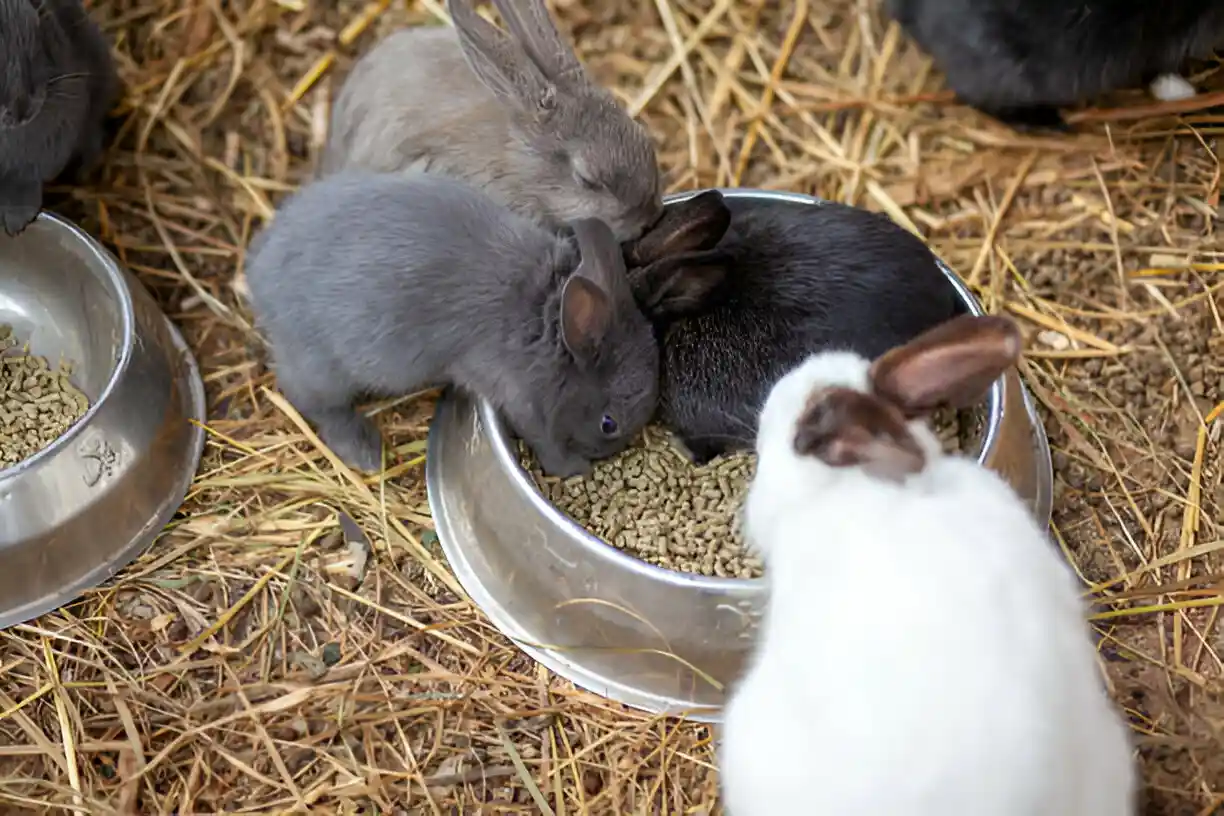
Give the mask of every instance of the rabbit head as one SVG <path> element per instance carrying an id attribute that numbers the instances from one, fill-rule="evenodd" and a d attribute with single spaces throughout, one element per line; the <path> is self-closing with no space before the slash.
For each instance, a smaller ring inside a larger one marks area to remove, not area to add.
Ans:
<path id="1" fill-rule="evenodd" d="M 610 225 L 618 238 L 634 238 L 658 218 L 662 208 L 660 176 L 654 147 L 647 132 L 621 109 L 609 92 L 593 83 L 551 18 L 543 0 L 493 0 L 509 32 L 503 32 L 476 13 L 472 0 L 448 0 L 448 6 L 465 60 L 484 85 L 512 111 L 521 149 L 530 156 L 533 175 L 541 165 L 546 168 L 544 177 L 533 177 L 533 184 L 543 188 L 551 210 L 566 222 L 581 217 L 596 217 Z"/>
<path id="2" fill-rule="evenodd" d="M 1023 339 L 1015 323 L 1005 317 L 961 315 L 939 325 L 870 362 L 856 354 L 838 351 L 816 354 L 777 382 L 761 413 L 757 442 L 761 470 L 780 468 L 792 480 L 798 469 L 811 473 L 814 466 L 832 478 L 835 473 L 855 468 L 875 479 L 897 482 L 922 471 L 928 461 L 940 455 L 940 444 L 924 420 L 939 407 L 967 408 L 979 402 L 1000 375 L 1019 360 Z M 811 475 L 796 482 L 811 487 Z"/>
<path id="3" fill-rule="evenodd" d="M 553 404 L 552 437 L 568 440 L 573 449 L 589 460 L 603 459 L 624 449 L 653 414 L 658 400 L 659 352 L 648 321 L 635 304 L 628 283 L 620 248 L 610 227 L 598 219 L 581 219 L 570 222 L 581 258 L 577 268 L 567 278 L 560 291 L 559 334 L 566 355 L 572 360 Z"/>
<path id="4" fill-rule="evenodd" d="M 653 322 L 662 322 L 693 313 L 707 307 L 726 279 L 730 259 L 716 248 L 730 226 L 731 214 L 718 190 L 710 190 L 666 207 L 660 220 L 638 239 L 624 243 L 621 249 L 630 268 L 629 279 L 637 304 Z"/>
<path id="5" fill-rule="evenodd" d="M 37 117 L 45 103 L 51 75 L 51 56 L 48 46 L 55 44 L 54 36 L 58 26 L 52 14 L 43 14 L 41 5 L 29 0 L 0 0 L 0 129 L 11 129 L 24 126 Z"/>

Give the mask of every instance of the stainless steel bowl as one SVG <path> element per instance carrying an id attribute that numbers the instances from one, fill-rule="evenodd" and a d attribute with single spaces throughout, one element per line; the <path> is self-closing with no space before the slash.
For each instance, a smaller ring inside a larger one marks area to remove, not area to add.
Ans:
<path id="1" fill-rule="evenodd" d="M 203 447 L 204 388 L 195 361 L 182 338 L 137 280 L 130 276 L 99 243 L 71 223 L 45 212 L 18 237 L 0 236 L 0 322 L 12 325 L 17 335 L 53 364 L 62 358 L 75 362 L 74 382 L 91 401 L 91 408 L 74 427 L 38 454 L 0 472 L 0 628 L 23 622 L 60 606 L 102 582 L 131 561 L 157 536 L 181 503 L 194 476 Z"/>
<path id="2" fill-rule="evenodd" d="M 440 401 L 428 439 L 427 486 L 438 539 L 463 588 L 502 632 L 546 667 L 586 689 L 638 708 L 710 721 L 717 720 L 726 687 L 738 677 L 751 650 L 765 599 L 764 581 L 709 578 L 674 572 L 645 564 L 600 541 L 552 506 L 521 468 L 507 428 L 489 404 L 452 390 Z M 993 384 L 978 460 L 1002 474 L 1030 505 L 1041 524 L 1048 524 L 1052 495 L 1052 469 L 1046 436 L 1027 393 L 1013 369 Z M 798 206 L 818 206 L 821 201 L 804 195 L 745 189 L 723 190 L 726 196 L 790 202 Z M 955 274 L 943 269 L 969 313 L 982 314 L 981 306 Z M 668 198 L 670 204 L 696 194 L 688 193 Z"/>

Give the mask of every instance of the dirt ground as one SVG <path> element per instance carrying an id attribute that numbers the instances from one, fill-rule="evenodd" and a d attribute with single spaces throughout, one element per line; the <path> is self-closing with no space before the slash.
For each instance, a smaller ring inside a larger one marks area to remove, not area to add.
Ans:
<path id="1" fill-rule="evenodd" d="M 209 439 L 199 477 L 177 518 L 151 550 L 112 581 L 62 609 L 0 635 L 0 808 L 3 812 L 174 813 L 721 813 L 708 728 L 638 713 L 571 687 L 517 651 L 457 592 L 432 534 L 424 487 L 424 444 L 433 398 L 397 401 L 380 416 L 397 459 L 385 483 L 356 483 L 337 469 L 276 391 L 235 284 L 249 239 L 283 196 L 306 177 L 326 134 L 328 103 L 354 58 L 394 27 L 440 22 L 438 2 L 323 3 L 306 0 L 93 0 L 117 53 L 126 89 L 113 148 L 92 184 L 50 196 L 51 206 L 97 234 L 137 274 L 188 338 L 201 364 L 209 396 Z M 558 0 L 553 7 L 591 69 L 655 134 L 670 190 L 737 185 L 797 190 L 886 212 L 919 232 L 977 291 L 989 310 L 1017 316 L 1031 341 L 1022 370 L 1039 403 L 1055 454 L 1055 536 L 1091 587 L 1113 692 L 1135 728 L 1145 780 L 1144 813 L 1193 816 L 1224 812 L 1221 598 L 1224 503 L 1218 409 L 1224 395 L 1220 217 L 1221 110 L 1161 107 L 1138 89 L 1074 114 L 1074 136 L 1020 136 L 953 102 L 927 58 L 880 15 L 875 2 L 840 0 Z M 336 527 L 338 511 L 353 517 L 373 540 L 369 563 L 355 565 Z M 1203 92 L 1224 93 L 1224 69 L 1202 63 L 1190 76 Z"/>

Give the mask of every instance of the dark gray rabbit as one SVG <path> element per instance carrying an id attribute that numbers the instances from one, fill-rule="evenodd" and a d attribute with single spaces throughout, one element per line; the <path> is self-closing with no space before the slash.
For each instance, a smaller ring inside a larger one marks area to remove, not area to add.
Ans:
<path id="1" fill-rule="evenodd" d="M 623 245 L 635 298 L 654 322 L 661 344 L 660 420 L 673 431 L 698 463 L 753 445 L 758 413 L 773 384 L 814 352 L 831 349 L 851 350 L 871 359 L 956 315 L 962 307 L 926 244 L 885 216 L 834 202 L 808 206 L 721 196 L 718 191 L 709 191 L 669 207 L 658 225 L 637 241 Z"/>
<path id="2" fill-rule="evenodd" d="M 43 185 L 69 170 L 81 173 L 90 170 L 102 152 L 105 116 L 118 95 L 119 83 L 108 45 L 100 31 L 77 0 L 0 0 L 0 225 L 10 235 L 20 232 L 36 218 L 43 203 Z"/>
<path id="3" fill-rule="evenodd" d="M 946 76 L 949 84 L 963 101 L 1021 130 L 1063 130 L 1068 128 L 1058 108 L 1072 106 L 1110 91 L 1137 86 L 1179 71 L 1188 57 L 1205 57 L 1224 43 L 1224 3 L 1219 0 L 1076 0 L 887 0 L 886 8 L 908 34 L 932 56 Z"/>
<path id="4" fill-rule="evenodd" d="M 648 322 L 633 301 L 618 243 L 604 223 L 590 218 L 571 223 L 573 241 L 514 214 L 471 186 L 442 176 L 371 174 L 350 170 L 309 184 L 284 203 L 271 226 L 253 243 L 247 272 L 255 320 L 269 341 L 280 388 L 338 456 L 359 469 L 376 472 L 382 466 L 381 439 L 373 423 L 355 411 L 353 402 L 361 396 L 396 395 L 450 383 L 491 400 L 552 476 L 586 473 L 592 461 L 621 451 L 652 415 L 657 404 L 658 350 Z"/>

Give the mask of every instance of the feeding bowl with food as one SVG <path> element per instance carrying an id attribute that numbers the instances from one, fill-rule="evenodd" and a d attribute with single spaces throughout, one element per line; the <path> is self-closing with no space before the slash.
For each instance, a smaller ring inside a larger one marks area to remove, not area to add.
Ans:
<path id="1" fill-rule="evenodd" d="M 156 537 L 180 505 L 195 474 L 203 448 L 204 388 L 195 361 L 180 335 L 139 282 L 129 275 L 97 241 L 69 222 L 46 212 L 17 237 L 0 234 L 0 458 L 0 629 L 29 620 L 74 599 L 133 560 Z"/>
<path id="2" fill-rule="evenodd" d="M 430 430 L 426 474 L 430 505 L 440 545 L 465 590 L 503 633 L 539 662 L 583 688 L 640 709 L 716 721 L 728 687 L 738 678 L 752 649 L 766 598 L 765 580 L 680 571 L 649 564 L 596 537 L 556 507 L 521 464 L 519 446 L 492 405 L 451 388 L 440 401 Z M 1052 468 L 1047 440 L 1031 399 L 1013 368 L 995 382 L 978 412 L 980 428 L 966 452 L 1002 475 L 1028 504 L 1041 525 L 1048 524 L 1052 499 Z M 805 195 L 739 188 L 720 190 L 727 197 L 790 203 L 797 207 L 820 206 L 821 200 Z M 968 314 L 983 314 L 980 304 L 955 274 L 940 265 Z M 696 191 L 667 197 L 669 205 L 695 195 Z"/>

